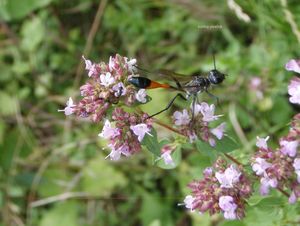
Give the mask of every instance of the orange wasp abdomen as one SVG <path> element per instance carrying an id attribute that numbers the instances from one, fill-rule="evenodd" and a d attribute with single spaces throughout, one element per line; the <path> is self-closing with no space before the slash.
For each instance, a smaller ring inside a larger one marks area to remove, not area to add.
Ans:
<path id="1" fill-rule="evenodd" d="M 156 82 L 144 77 L 132 77 L 128 79 L 128 82 L 132 84 L 138 88 L 143 89 L 147 89 L 164 88 L 170 88 L 171 86 L 167 84 L 164 84 Z"/>

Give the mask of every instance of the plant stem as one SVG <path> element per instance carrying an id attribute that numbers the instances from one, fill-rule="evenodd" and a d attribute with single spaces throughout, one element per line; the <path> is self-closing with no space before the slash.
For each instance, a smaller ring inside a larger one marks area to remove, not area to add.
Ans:
<path id="1" fill-rule="evenodd" d="M 278 192 L 279 191 L 287 197 L 291 196 L 285 191 L 281 188 L 277 187 Z"/>
<path id="2" fill-rule="evenodd" d="M 240 166 L 243 166 L 243 164 L 241 163 L 233 157 L 229 155 L 226 153 L 223 154 L 229 159 L 235 163 Z"/>
<path id="3" fill-rule="evenodd" d="M 164 123 L 157 119 L 153 118 L 154 123 L 155 123 L 169 130 L 179 134 L 182 135 L 183 135 L 180 131 L 174 128 L 173 128 L 170 126 Z"/>

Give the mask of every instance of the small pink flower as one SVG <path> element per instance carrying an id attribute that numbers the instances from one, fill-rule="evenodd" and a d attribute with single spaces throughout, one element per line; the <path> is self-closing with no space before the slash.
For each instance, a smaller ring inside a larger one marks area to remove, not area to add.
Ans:
<path id="1" fill-rule="evenodd" d="M 149 133 L 151 129 L 145 124 L 143 123 L 139 124 L 130 126 L 130 128 L 137 137 L 138 135 L 138 139 L 140 143 L 143 139 L 145 135 L 146 134 L 151 135 L 149 136 L 153 136 Z"/>
<path id="2" fill-rule="evenodd" d="M 146 90 L 144 89 L 140 89 L 136 94 L 135 96 L 138 101 L 142 103 L 146 103 L 147 101 L 146 96 L 147 98 Z"/>
<path id="3" fill-rule="evenodd" d="M 80 90 L 81 96 L 85 97 L 88 96 L 92 96 L 94 91 L 94 89 L 93 85 L 89 84 L 91 83 L 87 83 L 83 85 L 80 87 Z"/>
<path id="4" fill-rule="evenodd" d="M 251 90 L 255 93 L 257 98 L 260 99 L 264 98 L 263 97 L 262 79 L 259 77 L 252 77 L 250 81 L 250 86 L 249 84 L 250 90 Z"/>
<path id="5" fill-rule="evenodd" d="M 161 158 L 163 159 L 165 164 L 168 165 L 174 166 L 175 164 L 173 160 L 171 155 L 172 151 L 170 150 L 168 151 L 166 151 L 161 154 Z"/>
<path id="6" fill-rule="evenodd" d="M 209 138 L 208 141 L 211 147 L 215 147 L 216 143 L 215 139 L 211 138 Z"/>
<path id="7" fill-rule="evenodd" d="M 213 170 L 212 167 L 208 167 L 203 170 L 203 175 L 207 177 L 211 176 L 213 174 Z"/>
<path id="8" fill-rule="evenodd" d="M 121 151 L 118 149 L 119 150 L 112 149 L 112 151 L 110 153 L 106 158 L 108 158 L 109 156 L 110 160 L 114 161 L 118 161 L 120 159 L 121 155 Z"/>
<path id="9" fill-rule="evenodd" d="M 224 218 L 227 219 L 237 219 L 237 217 L 235 211 L 237 209 L 237 205 L 238 204 L 234 203 L 234 200 L 232 196 L 221 196 L 219 199 L 219 206 L 224 212 Z"/>
<path id="10" fill-rule="evenodd" d="M 66 104 L 68 106 L 64 107 L 66 108 L 62 110 L 58 110 L 58 112 L 64 112 L 66 116 L 70 115 L 74 113 L 74 108 L 76 105 L 75 106 L 71 97 L 70 97 Z"/>
<path id="11" fill-rule="evenodd" d="M 269 136 L 268 136 L 265 138 L 261 138 L 257 136 L 257 139 L 256 146 L 260 148 L 267 149 L 268 149 L 267 142 L 269 138 Z"/>
<path id="12" fill-rule="evenodd" d="M 291 157 L 295 157 L 297 153 L 298 142 L 297 140 L 293 141 L 289 141 L 285 140 L 281 139 L 283 140 L 280 140 L 281 152 L 282 153 Z"/>
<path id="13" fill-rule="evenodd" d="M 211 129 L 211 133 L 216 136 L 219 140 L 223 138 L 221 137 L 223 137 L 226 124 L 225 122 L 221 123 L 220 125 L 213 129 Z"/>
<path id="14" fill-rule="evenodd" d="M 285 68 L 285 69 L 289 71 L 293 71 L 297 73 L 300 73 L 300 68 L 299 61 L 295 60 L 296 59 L 292 59 L 286 63 Z"/>
<path id="15" fill-rule="evenodd" d="M 234 184 L 238 182 L 241 174 L 241 172 L 236 169 L 233 165 L 231 165 L 222 173 L 216 172 L 215 176 L 219 182 L 221 186 L 221 187 L 228 188 L 233 188 Z"/>
<path id="16" fill-rule="evenodd" d="M 124 143 L 126 144 L 121 145 L 118 149 L 119 152 L 124 155 L 128 157 L 129 156 L 131 155 L 130 148 L 128 145 L 129 144 Z"/>
<path id="17" fill-rule="evenodd" d="M 272 179 L 268 177 L 262 177 L 260 181 L 261 183 L 260 191 L 261 195 L 267 195 L 269 192 L 269 187 L 275 188 L 276 186 L 277 188 L 278 182 L 276 178 L 274 178 Z"/>
<path id="18" fill-rule="evenodd" d="M 173 146 L 173 147 L 168 144 L 167 144 L 163 146 L 161 152 L 162 153 L 160 158 L 158 159 L 163 159 L 166 165 L 169 165 L 174 166 L 175 164 L 173 160 L 171 155 L 172 151 L 177 147 L 175 146 Z"/>
<path id="19" fill-rule="evenodd" d="M 189 131 L 188 135 L 190 143 L 192 143 L 198 139 L 198 138 L 195 132 L 193 131 Z"/>
<path id="20" fill-rule="evenodd" d="M 296 104 L 300 104 L 300 78 L 296 78 L 296 77 L 292 79 L 288 87 L 288 92 L 290 96 L 291 94 L 291 97 L 289 99 L 291 103 Z"/>
<path id="21" fill-rule="evenodd" d="M 292 191 L 288 200 L 290 204 L 292 204 L 296 203 L 297 199 L 297 197 L 294 192 L 295 191 Z"/>
<path id="22" fill-rule="evenodd" d="M 118 68 L 117 57 L 113 58 L 115 57 L 110 56 L 109 61 L 109 62 L 108 66 L 110 71 L 112 72 L 113 70 Z"/>
<path id="23" fill-rule="evenodd" d="M 193 203 L 195 199 L 193 196 L 189 195 L 185 197 L 184 202 L 186 208 L 189 209 L 190 209 L 191 213 L 192 212 L 194 211 L 193 207 Z"/>
<path id="24" fill-rule="evenodd" d="M 114 83 L 115 81 L 114 76 L 113 78 L 110 72 L 107 72 L 105 75 L 103 74 L 100 75 L 100 84 L 106 87 L 107 87 Z"/>
<path id="25" fill-rule="evenodd" d="M 294 158 L 293 166 L 295 170 L 295 172 L 297 175 L 297 180 L 299 184 L 300 182 L 300 158 L 296 158 L 295 160 Z"/>
<path id="26" fill-rule="evenodd" d="M 257 89 L 262 83 L 262 81 L 260 77 L 252 77 L 250 83 L 250 87 L 253 89 Z"/>
<path id="27" fill-rule="evenodd" d="M 82 57 L 85 62 L 85 69 L 88 70 L 88 76 L 91 77 L 93 75 L 98 73 L 97 70 L 96 65 L 94 64 L 89 60 L 87 60 L 83 55 Z"/>
<path id="28" fill-rule="evenodd" d="M 194 107 L 198 110 L 196 111 L 200 110 L 201 114 L 203 115 L 203 119 L 202 120 L 206 122 L 210 122 L 218 119 L 218 117 L 222 116 L 220 115 L 214 115 L 215 107 L 213 104 L 209 106 L 207 103 L 203 102 L 199 105 L 201 106 Z"/>
<path id="29" fill-rule="evenodd" d="M 294 158 L 294 162 L 293 165 L 295 169 L 296 170 L 300 170 L 300 158 L 296 158 L 295 160 Z"/>
<path id="30" fill-rule="evenodd" d="M 267 162 L 265 159 L 259 157 L 255 159 L 255 163 L 253 165 L 252 163 L 252 168 L 254 172 L 255 170 L 256 175 L 260 175 L 260 176 L 264 174 L 266 169 L 267 169 L 272 166 L 272 164 Z"/>
<path id="31" fill-rule="evenodd" d="M 132 73 L 134 72 L 136 63 L 137 63 L 137 60 L 132 58 L 128 60 L 129 59 L 125 57 L 125 62 L 128 68 L 128 71 Z"/>
<path id="32" fill-rule="evenodd" d="M 201 112 L 202 106 L 201 104 L 195 104 L 194 109 L 194 115 L 196 116 Z M 191 106 L 191 109 L 193 109 L 193 106 Z"/>
<path id="33" fill-rule="evenodd" d="M 106 120 L 101 133 L 97 135 L 102 137 L 106 139 L 108 139 L 113 138 L 119 135 L 119 132 L 117 128 L 113 128 L 111 125 L 110 121 L 108 120 Z"/>
<path id="34" fill-rule="evenodd" d="M 118 83 L 112 87 L 113 92 L 114 90 L 114 94 L 117 98 L 118 97 L 126 95 L 126 89 L 123 83 L 121 82 Z"/>
<path id="35" fill-rule="evenodd" d="M 190 121 L 190 116 L 189 118 L 188 112 L 185 108 L 183 111 L 184 112 L 180 112 L 178 111 L 174 112 L 173 117 L 175 120 L 175 125 L 179 126 L 184 125 L 188 125 Z"/>

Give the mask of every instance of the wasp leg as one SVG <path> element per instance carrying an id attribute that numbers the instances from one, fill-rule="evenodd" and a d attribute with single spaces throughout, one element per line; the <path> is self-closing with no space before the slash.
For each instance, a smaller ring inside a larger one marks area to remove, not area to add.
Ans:
<path id="1" fill-rule="evenodd" d="M 171 100 L 167 106 L 167 107 L 160 111 L 148 117 L 149 118 L 151 118 L 163 112 L 168 110 L 172 105 L 176 99 L 178 97 L 183 98 L 181 99 L 188 100 L 180 93 L 178 93 L 175 97 L 174 96 L 172 100 Z"/>
<path id="2" fill-rule="evenodd" d="M 121 97 L 123 91 L 123 87 L 119 87 L 119 89 L 118 89 L 116 97 L 119 98 Z"/>
<path id="3" fill-rule="evenodd" d="M 217 101 L 217 105 L 220 106 L 219 98 L 216 96 L 212 94 L 206 89 L 205 90 L 206 93 Z"/>
<path id="4" fill-rule="evenodd" d="M 117 91 L 116 96 L 118 99 L 114 102 L 111 103 L 113 104 L 118 104 L 119 100 L 119 99 L 121 96 L 123 91 L 123 87 L 119 87 L 119 89 Z"/>
<path id="5" fill-rule="evenodd" d="M 192 106 L 192 118 L 190 122 L 190 126 L 192 126 L 194 122 L 195 114 L 195 106 L 197 99 L 197 95 L 193 95 Z"/>
<path id="6" fill-rule="evenodd" d="M 172 79 L 174 80 L 176 84 L 178 89 L 183 90 L 183 89 L 179 81 L 175 78 Z"/>

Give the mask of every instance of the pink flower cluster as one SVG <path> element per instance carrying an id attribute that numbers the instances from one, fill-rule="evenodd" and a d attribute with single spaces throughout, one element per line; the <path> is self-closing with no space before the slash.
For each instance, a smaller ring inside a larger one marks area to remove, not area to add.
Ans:
<path id="1" fill-rule="evenodd" d="M 108 140 L 109 144 L 108 145 L 112 151 L 108 156 L 110 159 L 115 161 L 120 159 L 121 155 L 129 156 L 140 151 L 141 149 L 141 143 L 145 135 L 147 134 L 151 136 L 150 132 L 152 128 L 152 120 L 148 118 L 147 113 L 141 116 L 137 114 L 125 112 L 122 108 L 115 108 L 112 114 L 112 123 L 108 120 L 105 121 L 102 131 L 99 136 L 104 138 Z"/>
<path id="2" fill-rule="evenodd" d="M 252 168 L 255 173 L 260 179 L 260 191 L 261 195 L 268 195 L 270 188 L 277 188 L 280 190 L 291 190 L 291 195 L 289 199 L 289 203 L 294 203 L 300 196 L 300 154 L 299 150 L 300 138 L 300 130 L 299 123 L 300 125 L 299 115 L 296 115 L 292 124 L 289 134 L 285 137 L 281 138 L 279 142 L 280 146 L 277 150 L 272 150 L 267 144 L 269 137 L 265 138 L 261 138 L 257 137 L 257 141 L 256 146 L 259 148 L 252 159 Z"/>
<path id="3" fill-rule="evenodd" d="M 75 114 L 81 117 L 91 117 L 92 122 L 100 122 L 106 116 L 107 112 L 113 104 L 123 101 L 126 105 L 130 106 L 136 102 L 144 103 L 147 101 L 146 96 L 147 96 L 145 90 L 139 90 L 137 93 L 135 88 L 130 84 L 127 81 L 129 77 L 135 75 L 135 70 L 136 60 L 123 57 L 117 54 L 115 57 L 110 57 L 108 64 L 101 62 L 98 64 L 92 62 L 84 58 L 85 64 L 85 68 L 88 72 L 89 79 L 86 84 L 80 87 L 80 91 L 82 98 L 76 105 L 74 103 L 71 97 L 70 97 L 66 107 L 62 111 L 67 115 Z"/>
<path id="4" fill-rule="evenodd" d="M 294 77 L 291 81 L 288 87 L 288 92 L 290 96 L 289 100 L 290 100 L 291 103 L 296 104 L 300 104 L 300 78 L 298 77 Z M 289 61 L 288 61 L 286 65 L 285 66 L 286 70 L 291 71 L 293 71 L 300 74 L 300 60 L 297 60 L 293 59 Z"/>
<path id="5" fill-rule="evenodd" d="M 262 79 L 260 77 L 256 76 L 252 77 L 251 76 L 250 82 L 248 86 L 250 91 L 251 91 L 255 94 L 256 98 L 256 99 L 261 100 L 263 99 L 265 90 L 265 85 L 263 83 Z"/>
<path id="6" fill-rule="evenodd" d="M 294 104 L 300 104 L 300 78 L 296 77 L 294 77 L 291 81 L 288 87 L 288 92 L 290 96 L 289 101 Z"/>
<path id="7" fill-rule="evenodd" d="M 245 213 L 245 209 L 246 199 L 249 198 L 252 192 L 251 184 L 250 180 L 246 177 L 241 168 L 234 165 L 228 165 L 223 159 L 218 159 L 215 163 L 213 168 L 206 168 L 203 172 L 204 178 L 201 180 L 192 182 L 188 186 L 192 191 L 192 195 L 186 196 L 184 203 L 186 207 L 192 211 L 198 210 L 200 214 L 208 211 L 210 215 L 220 212 L 223 212 L 224 218 L 229 219 L 240 219 L 244 217 Z"/>
<path id="8" fill-rule="evenodd" d="M 201 139 L 207 142 L 212 146 L 215 146 L 215 138 L 219 139 L 219 140 L 223 138 L 225 127 L 225 123 L 221 123 L 220 125 L 215 128 L 210 129 L 209 124 L 213 121 L 217 120 L 221 115 L 214 115 L 215 109 L 215 105 L 209 105 L 203 101 L 201 104 L 195 104 L 194 109 L 194 117 L 192 121 L 193 114 L 192 109 L 184 109 L 182 112 L 178 111 L 174 112 L 173 117 L 174 122 L 176 126 L 180 127 L 181 133 L 189 137 L 190 141 L 192 142 L 197 139 Z"/>

